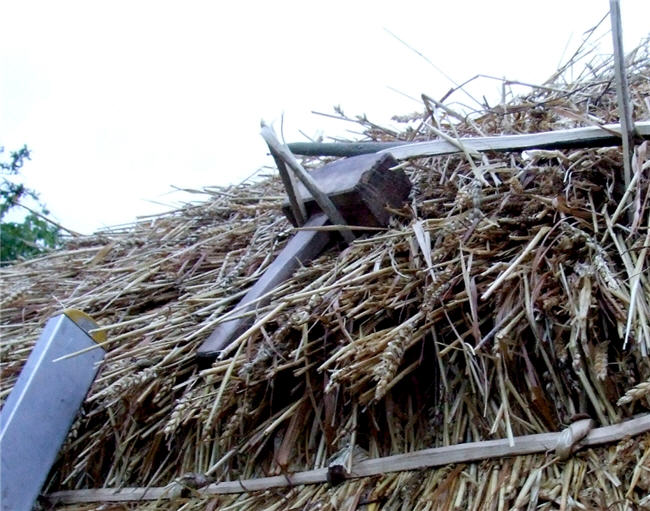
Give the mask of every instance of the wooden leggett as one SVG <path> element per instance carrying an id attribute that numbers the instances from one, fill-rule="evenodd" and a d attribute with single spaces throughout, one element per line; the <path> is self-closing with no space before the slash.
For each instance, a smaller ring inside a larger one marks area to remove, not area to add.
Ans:
<path id="1" fill-rule="evenodd" d="M 397 163 L 390 154 L 371 154 L 358 156 L 336 161 L 311 172 L 311 176 L 320 188 L 331 200 L 351 227 L 360 226 L 374 227 L 387 225 L 390 214 L 387 207 L 398 208 L 403 204 L 411 188 L 410 182 L 402 170 L 391 170 Z M 293 274 L 299 265 L 305 264 L 323 251 L 337 236 L 336 231 L 304 230 L 295 234 L 257 282 L 250 289 L 237 306 L 238 313 L 242 314 L 268 303 L 268 293 Z M 220 324 L 200 347 L 197 353 L 200 360 L 207 361 L 214 360 L 226 347 L 252 324 L 252 319 L 248 317 L 226 321 Z M 312 196 L 303 185 L 299 183 L 298 190 L 309 217 L 304 227 L 318 228 L 327 224 L 328 220 Z M 298 225 L 288 201 L 283 206 L 284 212 L 294 225 Z"/>

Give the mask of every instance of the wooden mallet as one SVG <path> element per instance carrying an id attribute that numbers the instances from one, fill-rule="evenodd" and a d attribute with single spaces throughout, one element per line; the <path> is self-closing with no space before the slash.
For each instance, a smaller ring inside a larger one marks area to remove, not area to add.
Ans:
<path id="1" fill-rule="evenodd" d="M 270 292 L 294 273 L 299 266 L 305 264 L 320 254 L 339 233 L 348 244 L 354 240 L 353 230 L 349 226 L 379 227 L 387 225 L 390 215 L 388 208 L 400 208 L 408 196 L 411 186 L 410 181 L 402 170 L 391 170 L 398 162 L 388 154 L 368 154 L 339 160 L 308 173 L 300 165 L 286 147 L 278 142 L 270 128 L 263 127 L 262 135 L 268 143 L 282 176 L 289 198 L 283 206 L 284 212 L 293 225 L 307 228 L 297 232 L 268 267 L 262 276 L 249 290 L 236 307 L 239 314 L 244 314 L 268 303 Z M 197 354 L 201 361 L 208 362 L 215 360 L 223 350 L 246 331 L 254 322 L 249 316 L 225 321 L 218 326 L 200 347 Z M 308 230 L 325 226 L 328 222 L 340 228 L 334 231 Z M 301 181 L 296 183 L 295 176 Z M 285 166 L 289 166 L 294 175 Z"/>

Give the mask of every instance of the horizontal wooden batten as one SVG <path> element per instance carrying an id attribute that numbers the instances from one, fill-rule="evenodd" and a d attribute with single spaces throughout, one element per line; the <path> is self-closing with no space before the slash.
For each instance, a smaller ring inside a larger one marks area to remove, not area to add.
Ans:
<path id="1" fill-rule="evenodd" d="M 444 140 L 410 143 L 391 142 L 321 143 L 294 143 L 287 145 L 294 154 L 310 156 L 349 156 L 379 152 L 389 153 L 398 160 L 426 156 L 438 156 L 462 152 L 462 147 L 469 151 L 495 151 L 500 152 L 533 149 L 565 149 L 612 146 L 622 144 L 620 124 L 608 124 L 603 126 L 594 126 L 528 134 L 494 136 L 486 137 L 458 138 L 455 143 Z M 635 123 L 635 132 L 637 137 L 644 140 L 650 140 L 650 121 Z"/>
<path id="2" fill-rule="evenodd" d="M 463 463 L 495 458 L 557 451 L 566 436 L 568 429 L 563 431 L 514 437 L 512 444 L 509 439 L 488 440 L 428 449 L 380 458 L 368 459 L 352 466 L 350 478 L 365 477 L 400 471 L 414 470 L 457 463 Z M 183 487 L 178 485 L 171 485 L 166 487 L 138 488 L 110 488 L 62 491 L 51 493 L 45 497 L 53 503 L 66 503 L 136 501 L 155 500 L 176 498 Z M 274 488 L 310 484 L 319 484 L 327 482 L 327 467 L 290 474 L 245 480 L 219 482 L 194 491 L 194 496 L 203 496 L 260 491 Z M 568 446 L 571 452 L 584 447 L 588 447 L 621 440 L 628 436 L 634 436 L 650 431 L 650 413 L 618 424 L 591 429 L 582 439 L 576 438 L 574 444 Z"/>

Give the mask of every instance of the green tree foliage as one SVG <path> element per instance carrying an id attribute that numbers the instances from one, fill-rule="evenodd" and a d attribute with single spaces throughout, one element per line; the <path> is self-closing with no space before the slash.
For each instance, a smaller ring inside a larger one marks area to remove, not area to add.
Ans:
<path id="1" fill-rule="evenodd" d="M 0 159 L 0 175 L 2 179 L 0 186 L 0 264 L 6 264 L 20 258 L 28 258 L 40 254 L 46 250 L 58 246 L 60 242 L 60 231 L 59 227 L 48 221 L 46 217 L 49 213 L 39 198 L 36 192 L 15 181 L 15 177 L 19 175 L 25 161 L 30 159 L 30 150 L 24 145 L 20 150 L 10 153 L 8 161 Z M 28 212 L 21 222 L 5 221 L 6 214 L 16 207 L 25 206 L 21 201 L 32 198 L 40 211 L 25 208 Z M 4 147 L 0 147 L 0 154 L 4 153 Z"/>

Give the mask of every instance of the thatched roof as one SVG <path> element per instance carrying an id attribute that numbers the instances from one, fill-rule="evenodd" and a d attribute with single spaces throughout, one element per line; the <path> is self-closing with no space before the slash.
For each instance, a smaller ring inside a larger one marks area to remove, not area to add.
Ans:
<path id="1" fill-rule="evenodd" d="M 255 311 L 259 328 L 207 369 L 196 366 L 195 351 L 284 245 L 293 231 L 279 210 L 285 193 L 276 177 L 238 187 L 206 189 L 210 200 L 126 227 L 70 239 L 63 250 L 2 269 L 2 398 L 6 397 L 46 319 L 65 308 L 83 309 L 109 333 L 105 361 L 47 483 L 46 492 L 104 488 L 164 488 L 160 500 L 120 504 L 71 504 L 65 509 L 537 509 L 623 509 L 650 504 L 650 435 L 637 435 L 570 453 L 553 451 L 394 472 L 389 458 L 380 475 L 352 479 L 339 484 L 291 485 L 293 473 L 327 467 L 336 457 L 353 451 L 352 477 L 357 458 L 378 458 L 432 448 L 562 431 L 578 418 L 590 417 L 598 428 L 650 413 L 650 281 L 647 270 L 650 245 L 650 150 L 645 142 L 636 146 L 632 168 L 634 180 L 626 192 L 620 147 L 454 155 L 410 159 L 402 165 L 414 185 L 408 206 L 394 213 L 391 227 L 345 247 L 335 246 L 280 287 L 269 304 Z M 360 119 L 369 140 L 432 140 L 441 131 L 455 137 L 524 133 L 617 122 L 616 97 L 609 63 L 593 63 L 576 82 L 566 83 L 563 72 L 528 95 L 467 116 L 425 100 L 425 113 L 404 117 L 405 131 L 397 133 Z M 647 43 L 629 58 L 629 81 L 635 120 L 650 120 L 650 62 Z M 286 475 L 284 487 L 238 493 L 225 495 L 202 494 L 191 488 L 205 483 L 251 479 Z"/>

